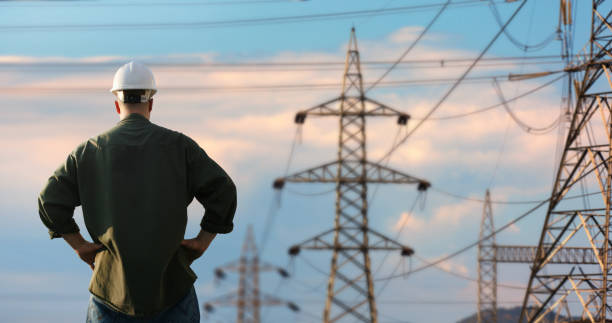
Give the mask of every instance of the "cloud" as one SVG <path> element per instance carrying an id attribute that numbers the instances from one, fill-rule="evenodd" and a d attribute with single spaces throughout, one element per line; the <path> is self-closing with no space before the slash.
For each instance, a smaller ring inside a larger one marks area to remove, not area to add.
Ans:
<path id="1" fill-rule="evenodd" d="M 438 267 L 445 271 L 450 272 L 458 273 L 462 275 L 468 275 L 470 272 L 466 266 L 455 261 L 447 260 L 438 264 L 437 267 Z M 432 262 L 436 260 L 434 259 L 427 262 Z M 446 256 L 447 255 L 442 255 L 442 257 Z"/>
<path id="2" fill-rule="evenodd" d="M 512 224 L 508 227 L 507 231 L 514 233 L 516 233 L 520 232 L 520 228 L 515 224 Z"/>
<path id="3" fill-rule="evenodd" d="M 403 45 L 410 44 L 415 41 L 418 36 L 422 33 L 424 27 L 420 26 L 407 26 L 400 28 L 388 36 L 389 41 L 394 44 Z M 447 37 L 443 35 L 438 33 L 432 33 L 430 32 L 423 36 L 423 41 L 439 41 Z"/>
<path id="4" fill-rule="evenodd" d="M 410 43 L 414 41 L 422 31 L 424 27 L 418 26 L 407 26 L 399 29 L 392 33 L 388 38 L 392 43 L 397 44 L 401 44 Z"/>
<path id="5" fill-rule="evenodd" d="M 436 233 L 452 231 L 459 226 L 464 225 L 466 220 L 480 219 L 482 212 L 482 205 L 469 201 L 463 201 L 458 203 L 450 203 L 445 205 L 437 206 L 433 212 L 433 216 L 429 218 L 425 218 L 414 215 L 408 212 L 402 212 L 397 220 L 390 226 L 389 230 L 397 232 L 401 230 L 404 232 L 411 232 L 411 235 L 416 232 L 424 233 L 428 235 Z"/>
<path id="6" fill-rule="evenodd" d="M 404 227 L 408 228 L 408 230 L 413 230 L 419 231 L 423 229 L 426 224 L 424 220 L 416 217 L 407 212 L 403 212 L 400 217 L 397 221 L 393 226 L 392 230 L 398 232 Z"/>

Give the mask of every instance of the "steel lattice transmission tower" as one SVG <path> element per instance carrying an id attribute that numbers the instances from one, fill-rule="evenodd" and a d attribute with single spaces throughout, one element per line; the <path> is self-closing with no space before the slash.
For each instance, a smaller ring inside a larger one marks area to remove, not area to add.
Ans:
<path id="1" fill-rule="evenodd" d="M 360 63 L 360 59 L 354 27 L 351 31 L 345 66 L 342 92 L 340 96 L 309 109 L 297 113 L 295 120 L 297 124 L 303 124 L 307 116 L 328 116 L 339 117 L 339 128 L 338 155 L 336 160 L 278 179 L 274 183 L 274 188 L 281 189 L 285 182 L 320 183 L 334 183 L 336 187 L 335 219 L 333 228 L 290 248 L 289 253 L 294 256 L 302 249 L 333 250 L 323 318 L 323 322 L 335 322 L 344 319 L 351 322 L 377 322 L 377 312 L 369 252 L 375 250 L 399 250 L 404 257 L 413 254 L 412 249 L 369 228 L 368 219 L 367 188 L 369 183 L 417 184 L 420 190 L 426 190 L 430 185 L 427 181 L 419 179 L 368 160 L 366 154 L 366 117 L 381 116 L 397 117 L 399 125 L 405 125 L 409 119 L 408 115 L 366 97 L 364 91 Z"/>
<path id="2" fill-rule="evenodd" d="M 498 277 L 497 270 L 498 264 L 504 263 L 525 264 L 533 264 L 538 247 L 521 245 L 497 245 L 495 236 L 496 232 L 493 219 L 492 203 L 489 190 L 486 192 L 479 237 L 478 254 L 478 298 L 477 319 L 479 323 L 497 323 L 497 299 Z M 592 247 L 563 247 L 549 260 L 549 264 L 582 265 L 588 264 L 595 265 L 599 263 Z M 546 315 L 541 322 L 553 322 L 558 323 L 567 322 L 568 317 L 561 315 L 567 304 L 563 301 L 556 312 Z"/>
<path id="3" fill-rule="evenodd" d="M 486 192 L 480 231 L 478 250 L 478 300 L 477 323 L 497 323 L 497 269 L 496 244 L 494 232 L 494 224 L 489 189 Z"/>
<path id="4" fill-rule="evenodd" d="M 237 291 L 218 297 L 207 302 L 203 306 L 206 312 L 212 312 L 215 305 L 222 306 L 233 306 L 237 307 L 237 323 L 260 323 L 260 308 L 263 306 L 286 305 L 293 311 L 299 311 L 298 306 L 291 302 L 282 300 L 275 296 L 261 292 L 259 286 L 259 273 L 266 271 L 277 271 L 284 279 L 290 275 L 282 268 L 269 264 L 260 261 L 255 243 L 252 226 L 249 226 L 243 246 L 241 256 L 238 260 L 217 268 L 216 267 L 215 274 L 218 279 L 224 279 L 226 271 L 235 272 L 239 273 L 239 286 Z"/>
<path id="5" fill-rule="evenodd" d="M 608 322 L 612 320 L 612 310 L 610 306 L 610 286 L 609 277 L 611 260 L 610 219 L 610 208 L 612 164 L 610 159 L 612 146 L 612 130 L 610 98 L 612 85 L 611 81 L 610 64 L 612 57 L 612 34 L 610 1 L 596 0 L 592 2 L 591 38 L 586 47 L 566 69 L 570 77 L 569 113 L 571 117 L 552 192 L 523 303 L 522 321 L 537 322 L 548 313 L 562 310 L 565 317 L 588 322 Z M 572 266 L 554 264 L 552 260 L 559 254 L 572 249 L 589 248 L 595 257 L 595 265 L 589 265 L 585 260 L 580 264 Z M 583 199 L 567 199 L 567 195 L 583 195 Z M 595 191 L 596 195 L 584 195 Z"/>

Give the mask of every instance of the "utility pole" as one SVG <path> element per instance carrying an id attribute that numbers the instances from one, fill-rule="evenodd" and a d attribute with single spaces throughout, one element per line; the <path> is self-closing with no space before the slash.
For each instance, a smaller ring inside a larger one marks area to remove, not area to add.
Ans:
<path id="1" fill-rule="evenodd" d="M 610 70 L 612 47 L 612 33 L 610 3 L 604 6 L 604 0 L 593 0 L 591 11 L 591 33 L 589 42 L 566 69 L 570 77 L 569 111 L 571 119 L 544 222 L 523 303 L 521 321 L 536 322 L 565 302 L 572 305 L 566 308 L 568 318 L 591 322 L 609 322 L 612 318 L 610 303 L 609 276 L 611 259 L 610 254 L 610 201 L 612 166 L 610 155 L 612 147 L 612 130 L 610 98 L 612 85 Z M 556 265 L 550 262 L 558 253 L 572 247 L 590 248 L 595 255 L 596 265 L 581 264 L 572 267 Z M 563 17 L 572 17 L 567 12 L 570 1 L 562 0 Z M 584 197 L 576 200 L 568 199 L 567 195 L 579 195 Z"/>
<path id="2" fill-rule="evenodd" d="M 336 187 L 336 195 L 334 227 L 291 247 L 288 252 L 292 255 L 297 255 L 301 249 L 327 250 L 333 251 L 323 318 L 324 323 L 343 320 L 378 323 L 373 280 L 369 252 L 376 250 L 399 250 L 402 256 L 409 256 L 413 254 L 412 249 L 370 228 L 368 222 L 367 188 L 369 183 L 417 184 L 420 191 L 426 190 L 431 185 L 427 181 L 411 176 L 366 159 L 366 117 L 383 116 L 396 117 L 400 126 L 406 125 L 410 115 L 391 108 L 365 96 L 360 64 L 360 58 L 354 29 L 352 27 L 345 65 L 342 92 L 340 96 L 311 108 L 297 113 L 295 119 L 296 124 L 303 124 L 307 116 L 327 116 L 339 117 L 339 126 L 338 155 L 336 160 L 275 180 L 274 187 L 279 190 L 288 182 L 313 183 L 334 183 Z"/>
<path id="3" fill-rule="evenodd" d="M 261 262 L 259 258 L 253 233 L 252 225 L 249 225 L 243 246 L 241 256 L 238 260 L 215 269 L 215 274 L 218 279 L 224 279 L 226 271 L 236 272 L 240 274 L 239 281 L 239 286 L 237 291 L 218 297 L 205 303 L 203 307 L 206 312 L 212 312 L 214 309 L 214 305 L 223 306 L 233 306 L 237 307 L 237 323 L 260 323 L 260 306 L 287 305 L 292 311 L 299 311 L 298 306 L 291 302 L 282 300 L 273 295 L 262 293 L 259 287 L 259 273 L 265 271 L 277 271 L 282 278 L 286 278 L 290 275 L 283 269 L 273 265 Z"/>

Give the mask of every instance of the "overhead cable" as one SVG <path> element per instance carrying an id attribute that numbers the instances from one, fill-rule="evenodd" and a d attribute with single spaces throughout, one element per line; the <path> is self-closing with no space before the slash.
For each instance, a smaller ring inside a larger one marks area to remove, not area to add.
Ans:
<path id="1" fill-rule="evenodd" d="M 304 192 L 291 189 L 287 188 L 284 188 L 284 189 L 293 194 L 303 196 L 311 196 L 309 197 L 315 196 L 319 196 L 326 195 L 330 193 L 334 192 L 337 190 L 334 188 L 317 192 Z"/>
<path id="2" fill-rule="evenodd" d="M 377 298 L 377 303 L 389 305 L 405 305 L 409 304 L 426 305 L 456 305 L 475 304 L 478 302 L 475 300 L 456 300 L 451 299 L 447 300 L 435 299 L 388 299 L 378 300 Z M 298 302 L 303 303 L 324 303 L 326 300 L 318 299 L 297 299 Z M 504 301 L 501 303 L 516 304 L 522 304 L 522 300 L 520 301 Z"/>
<path id="3" fill-rule="evenodd" d="M 492 233 L 482 238 L 455 251 L 448 255 L 441 257 L 436 260 L 416 268 L 406 273 L 390 275 L 386 277 L 377 278 L 373 281 L 383 281 L 396 278 L 402 277 L 425 270 L 438 265 L 463 253 L 472 248 L 476 246 L 482 241 L 491 237 L 505 230 L 526 217 L 531 214 L 552 199 L 549 198 L 541 202 L 526 212 L 514 219 L 504 225 L 496 230 Z"/>
<path id="4" fill-rule="evenodd" d="M 543 48 L 555 39 L 561 29 L 557 28 L 549 35 L 540 42 L 535 44 L 526 44 L 520 41 L 512 35 L 508 30 L 504 29 L 504 34 L 510 41 L 514 45 L 519 49 L 525 51 L 524 52 L 537 50 Z M 489 0 L 489 6 L 497 24 L 501 27 L 503 24 L 500 14 L 496 5 L 495 1 Z"/>
<path id="5" fill-rule="evenodd" d="M 429 120 L 447 120 L 467 117 L 476 114 L 484 112 L 499 107 L 503 105 L 503 103 L 496 104 L 479 109 L 474 110 L 469 112 L 451 115 L 436 117 L 430 117 Z M 504 102 L 509 103 L 534 93 L 566 77 L 568 75 L 564 74 L 556 78 L 521 94 L 511 98 L 510 98 Z M 413 117 L 412 120 L 423 120 L 424 118 Z"/>
<path id="6" fill-rule="evenodd" d="M 93 24 L 61 24 L 39 25 L 0 25 L 0 32 L 29 31 L 73 31 L 96 30 L 137 29 L 141 30 L 150 29 L 196 28 L 212 28 L 277 24 L 325 20 L 348 19 L 362 17 L 382 15 L 395 15 L 413 11 L 421 11 L 434 9 L 446 4 L 444 3 L 437 3 L 435 4 L 428 4 L 378 9 L 336 12 L 332 13 L 286 16 L 255 18 L 251 18 L 228 20 L 181 22 L 135 23 Z M 465 7 L 482 5 L 484 1 L 478 0 L 465 0 L 452 3 L 454 7 Z"/>
<path id="7" fill-rule="evenodd" d="M 437 269 L 441 271 L 456 277 L 466 280 L 476 282 L 480 281 L 476 278 L 475 278 L 459 273 L 456 272 L 449 269 L 445 268 L 439 264 L 434 266 Z M 500 287 L 511 289 L 525 290 L 526 286 L 515 285 L 509 284 L 497 283 L 497 286 Z M 420 261 L 429 264 L 430 262 L 424 258 L 417 256 L 419 255 L 413 255 Z"/>
<path id="8" fill-rule="evenodd" d="M 333 83 L 328 83 L 281 84 L 257 85 L 215 86 L 179 86 L 159 88 L 160 90 L 169 91 L 197 92 L 198 91 L 234 91 L 267 90 L 291 90 L 314 89 L 335 89 L 341 86 L 341 83 Z M 38 87 L 26 86 L 4 86 L 0 88 L 0 92 L 7 92 L 11 93 L 24 92 L 30 93 L 37 92 L 45 93 L 54 92 L 101 92 L 101 87 L 86 87 L 82 86 L 68 87 L 60 87 L 42 86 Z M 378 84 L 386 87 L 400 87 L 404 85 L 436 85 L 453 83 L 457 79 L 451 78 L 432 78 L 430 79 L 419 79 L 407 80 L 385 81 Z M 488 82 L 495 78 L 506 77 L 502 75 L 487 75 L 464 78 L 464 80 L 470 83 L 477 83 Z"/>
<path id="9" fill-rule="evenodd" d="M 258 250 L 258 254 L 262 255 L 264 250 L 266 245 L 272 229 L 274 225 L 274 222 L 277 216 L 277 212 L 280 205 L 280 196 L 278 196 L 278 202 L 276 203 L 272 202 L 265 220 L 264 225 L 261 241 L 260 247 Z M 291 166 L 294 157 L 297 144 L 301 142 L 301 127 L 297 126 L 291 143 L 291 147 L 290 152 L 285 165 L 285 176 L 287 175 Z M 277 194 L 281 194 L 281 192 L 277 192 Z"/>
<path id="10" fill-rule="evenodd" d="M 471 201 L 479 203 L 484 203 L 485 201 L 484 199 L 469 197 L 446 191 L 432 185 L 430 189 L 441 194 L 445 195 L 462 200 Z M 518 205 L 538 204 L 549 199 L 543 199 L 541 200 L 522 200 L 524 201 L 516 200 L 491 200 L 490 202 L 493 204 Z M 563 197 L 567 200 L 587 197 L 589 196 L 601 194 L 600 192 L 596 192 L 592 193 L 587 193 L 573 196 Z"/>
<path id="11" fill-rule="evenodd" d="M 506 151 L 506 146 L 508 139 L 509 134 L 510 126 L 511 125 L 510 120 L 507 120 L 502 142 L 499 148 L 493 170 L 487 186 L 489 189 L 492 187 L 499 170 L 503 156 Z M 507 119 L 509 119 L 508 116 Z"/>
<path id="12" fill-rule="evenodd" d="M 178 7 L 185 6 L 217 6 L 240 5 L 262 4 L 275 3 L 284 3 L 299 2 L 296 0 L 239 0 L 217 1 L 207 1 L 187 2 L 183 1 L 169 2 L 156 2 L 152 1 L 142 2 L 115 2 L 117 3 L 108 2 L 74 1 L 70 1 L 70 4 L 66 4 L 59 1 L 51 4 L 49 0 L 45 5 L 38 2 L 31 4 L 24 4 L 22 3 L 15 5 L 15 1 L 8 1 L 4 0 L 4 3 L 0 4 L 0 8 L 39 8 L 44 7 L 46 8 L 75 7 L 136 7 L 140 8 L 166 6 Z"/>
<path id="13" fill-rule="evenodd" d="M 425 28 L 423 29 L 417 37 L 395 62 L 375 81 L 367 88 L 365 90 L 366 93 L 372 89 L 390 73 L 405 57 L 416 45 L 429 30 L 438 19 L 448 6 L 452 0 L 448 0 L 440 9 Z"/>
<path id="14" fill-rule="evenodd" d="M 523 121 L 519 119 L 516 115 L 510 108 L 507 103 L 508 103 L 504 96 L 500 86 L 496 79 L 493 79 L 493 83 L 494 87 L 503 107 L 508 114 L 511 118 L 521 129 L 530 134 L 535 135 L 541 135 L 546 134 L 557 128 L 560 124 L 564 113 L 560 113 L 556 119 L 550 124 L 546 126 L 542 127 L 534 127 L 529 125 Z"/>
<path id="15" fill-rule="evenodd" d="M 521 215 L 512 220 L 488 235 L 474 242 L 463 247 L 448 255 L 441 257 L 434 261 L 403 274 L 393 275 L 376 279 L 373 280 L 377 281 L 383 281 L 388 279 L 392 279 L 405 276 L 414 273 L 433 267 L 459 255 L 476 246 L 481 242 L 507 229 L 532 213 L 548 202 L 563 195 L 563 192 L 558 192 L 555 197 L 554 195 L 547 199 L 542 201 Z M 579 177 L 583 178 L 594 172 L 595 168 L 582 173 Z M 586 193 L 580 196 L 568 197 L 562 197 L 566 199 L 574 198 L 596 194 L 601 194 L 600 193 Z"/>
<path id="16" fill-rule="evenodd" d="M 490 41 L 468 68 L 466 70 L 454 83 L 451 87 L 423 118 L 395 145 L 378 161 L 379 163 L 386 159 L 406 141 L 415 131 L 419 129 L 426 120 L 440 107 L 466 77 L 495 42 L 524 6 L 528 0 L 523 0 L 518 7 L 507 21 Z"/>
<path id="17" fill-rule="evenodd" d="M 344 68 L 345 61 L 226 61 L 208 62 L 204 61 L 198 62 L 172 61 L 156 60 L 149 58 L 140 58 L 149 67 L 194 68 L 203 67 L 207 68 L 250 67 L 276 67 L 299 66 L 315 66 L 319 67 L 336 66 Z M 117 65 L 122 65 L 125 59 L 113 59 L 102 61 L 66 61 L 62 60 L 56 61 L 51 60 L 29 61 L 0 61 L 0 68 L 18 68 L 20 69 L 29 67 L 42 68 L 77 68 L 80 70 L 87 68 L 116 68 Z M 505 62 L 520 61 L 523 65 L 526 60 L 535 60 L 534 64 L 551 63 L 560 63 L 557 61 L 545 61 L 552 59 L 559 59 L 563 60 L 565 57 L 558 55 L 535 55 L 531 56 L 505 56 L 482 58 L 480 62 L 494 62 L 497 66 L 501 61 Z M 474 58 L 459 58 L 411 59 L 403 60 L 398 64 L 429 64 L 437 66 L 462 66 L 466 63 L 471 63 Z M 394 63 L 398 60 L 390 60 L 376 59 L 372 60 L 361 61 L 361 66 L 380 65 L 385 68 L 389 65 Z"/>

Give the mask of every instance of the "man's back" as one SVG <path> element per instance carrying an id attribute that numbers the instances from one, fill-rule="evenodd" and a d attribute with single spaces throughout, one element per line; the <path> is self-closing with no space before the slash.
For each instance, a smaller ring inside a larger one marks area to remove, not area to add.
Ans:
<path id="1" fill-rule="evenodd" d="M 180 246 L 184 236 L 187 219 L 186 207 L 195 196 L 207 209 L 201 224 L 202 228 L 211 233 L 227 233 L 233 229 L 232 220 L 236 205 L 235 186 L 227 174 L 192 140 L 184 135 L 150 123 L 144 116 L 132 113 L 107 132 L 84 143 L 72 152 L 65 164 L 56 171 L 39 197 L 40 215 L 54 237 L 76 231 L 72 213 L 75 206 L 82 205 L 85 223 L 92 238 L 106 247 L 95 256 L 95 268 L 89 290 L 115 310 L 129 315 L 148 316 L 158 313 L 178 302 L 192 286 L 196 276 L 191 269 L 186 250 Z"/>

